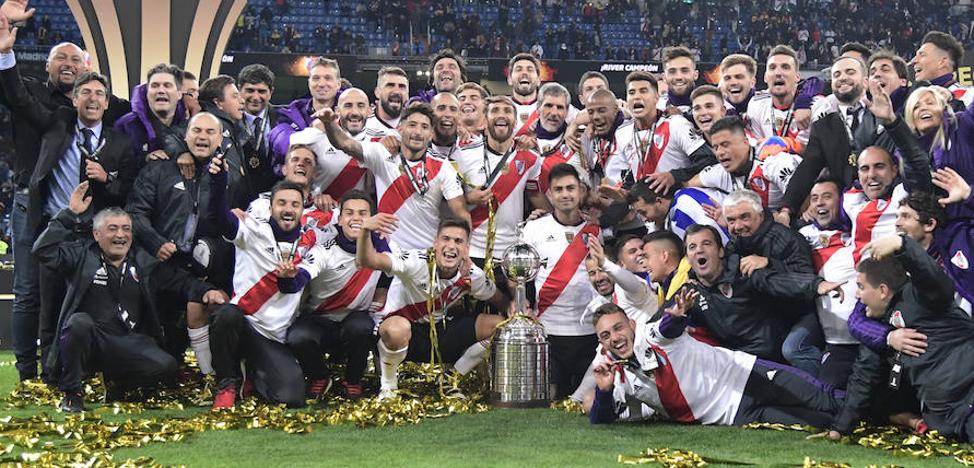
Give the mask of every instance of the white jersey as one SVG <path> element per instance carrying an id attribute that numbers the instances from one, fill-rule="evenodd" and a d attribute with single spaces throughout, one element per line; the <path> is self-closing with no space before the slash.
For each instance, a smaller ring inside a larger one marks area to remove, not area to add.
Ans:
<path id="1" fill-rule="evenodd" d="M 402 249 L 424 249 L 432 245 L 435 238 L 438 221 L 439 206 L 442 200 L 450 200 L 464 195 L 454 167 L 445 160 L 428 155 L 416 161 L 406 161 L 400 154 L 392 155 L 379 143 L 367 143 L 363 146 L 364 166 L 373 173 L 375 180 L 379 212 L 394 214 L 400 220 L 399 227 L 391 236 L 393 244 Z"/>
<path id="2" fill-rule="evenodd" d="M 400 121 L 399 117 L 389 120 L 381 120 L 374 112 L 366 121 L 365 128 L 378 133 L 393 134 L 398 134 L 397 129 Z"/>
<path id="3" fill-rule="evenodd" d="M 537 98 L 526 103 L 522 103 L 516 100 L 511 97 L 515 107 L 515 112 L 517 121 L 514 128 L 516 132 L 520 131 L 525 124 L 537 122 L 537 118 L 532 119 L 532 114 L 536 112 L 538 108 Z"/>
<path id="4" fill-rule="evenodd" d="M 284 255 L 294 251 L 293 260 L 299 269 L 308 273 L 312 279 L 319 274 L 324 253 L 323 248 L 314 244 L 313 236 L 302 234 L 296 242 L 279 242 L 275 238 L 270 224 L 248 217 L 239 222 L 236 236 L 232 241 L 236 248 L 233 281 L 234 296 L 230 302 L 241 309 L 252 326 L 264 337 L 283 343 L 288 329 L 296 317 L 302 296 L 301 291 L 286 293 L 279 291 L 279 280 L 274 272 Z"/>
<path id="5" fill-rule="evenodd" d="M 854 188 L 845 192 L 842 201 L 843 210 L 852 221 L 853 249 L 853 260 L 857 265 L 862 255 L 862 248 L 871 241 L 896 234 L 895 224 L 897 212 L 900 203 L 908 194 L 902 183 L 895 186 L 890 197 L 873 200 L 869 200 L 862 190 Z"/>
<path id="6" fill-rule="evenodd" d="M 455 161 L 460 144 L 459 139 L 451 145 L 439 145 L 431 141 L 429 148 L 429 154 L 435 157 L 449 161 Z"/>
<path id="7" fill-rule="evenodd" d="M 822 229 L 814 224 L 809 224 L 799 230 L 809 244 L 812 250 L 812 261 L 818 275 L 828 281 L 843 283 L 842 289 L 846 299 L 841 302 L 830 294 L 819 296 L 816 300 L 817 313 L 828 344 L 843 345 L 859 343 L 849 333 L 847 324 L 848 318 L 855 306 L 856 280 L 857 275 L 853 258 L 852 238 L 849 232 L 832 229 Z"/>
<path id="8" fill-rule="evenodd" d="M 620 185 L 627 176 L 629 169 L 629 160 L 630 154 L 627 150 L 628 139 L 625 137 L 632 134 L 633 125 L 630 120 L 622 123 L 610 137 L 603 136 L 591 137 L 583 134 L 581 141 L 582 149 L 588 167 L 593 168 L 590 174 L 592 186 L 597 186 L 604 182 L 613 185 Z M 603 179 L 595 180 L 600 174 Z"/>
<path id="9" fill-rule="evenodd" d="M 713 226 L 720 232 L 723 245 L 727 244 L 730 239 L 728 232 L 706 214 L 703 205 L 717 206 L 723 199 L 723 194 L 712 189 L 686 188 L 677 191 L 674 195 L 666 220 L 666 226 L 654 226 L 655 230 L 670 230 L 684 240 L 688 228 L 694 224 L 701 224 Z"/>
<path id="10" fill-rule="evenodd" d="M 323 131 L 313 127 L 309 127 L 290 135 L 290 145 L 301 144 L 311 146 L 316 156 L 316 168 L 312 192 L 329 195 L 337 201 L 347 192 L 354 189 L 364 190 L 367 171 L 358 161 L 333 146 Z M 366 129 L 351 137 L 360 143 L 377 142 L 387 135 L 395 135 L 395 132 L 387 129 Z"/>
<path id="11" fill-rule="evenodd" d="M 533 191 L 546 192 L 548 187 L 548 178 L 551 171 L 554 167 L 560 164 L 568 164 L 575 168 L 579 175 L 580 180 L 587 185 L 591 184 L 587 162 L 583 160 L 583 156 L 569 149 L 562 143 L 556 148 L 541 154 L 541 164 L 537 179 L 528 182 L 527 189 Z"/>
<path id="12" fill-rule="evenodd" d="M 728 425 L 732 425 L 741 403 L 745 388 L 756 360 L 754 355 L 705 344 L 691 337 L 685 332 L 674 339 L 665 338 L 659 330 L 662 320 L 647 324 L 637 323 L 633 347 L 635 364 L 622 365 L 623 373 L 616 373 L 613 397 L 616 403 L 616 411 L 622 419 L 631 420 L 645 419 L 655 414 L 677 422 Z M 594 365 L 613 362 L 613 358 L 600 345 Z"/>
<path id="13" fill-rule="evenodd" d="M 550 214 L 528 222 L 523 229 L 523 240 L 537 249 L 544 264 L 535 278 L 535 286 L 539 319 L 548 334 L 559 336 L 577 336 L 594 334 L 594 328 L 590 321 L 582 320 L 586 305 L 596 293 L 589 282 L 583 259 L 588 254 L 587 241 L 590 236 L 600 236 L 599 227 L 584 223 L 574 226 L 567 226 L 560 223 Z"/>
<path id="14" fill-rule="evenodd" d="M 974 90 L 971 86 L 963 85 L 957 82 L 954 82 L 946 88 L 950 91 L 954 98 L 963 102 L 966 108 L 970 108 L 973 103 L 974 105 Z"/>
<path id="15" fill-rule="evenodd" d="M 774 210 L 780 207 L 782 199 L 792 176 L 803 158 L 791 153 L 782 152 L 761 160 L 751 156 L 751 168 L 747 176 L 735 176 L 730 173 L 720 164 L 714 164 L 703 169 L 699 174 L 700 183 L 705 187 L 719 190 L 726 193 L 742 189 L 749 189 L 758 194 L 764 207 Z"/>
<path id="16" fill-rule="evenodd" d="M 665 111 L 670 105 L 669 98 L 669 94 L 667 93 L 658 98 L 656 108 L 661 112 Z M 680 110 L 680 112 L 685 114 L 691 111 L 691 105 L 676 105 L 672 106 Z"/>
<path id="17" fill-rule="evenodd" d="M 590 320 L 597 308 L 609 302 L 616 304 L 624 310 L 629 318 L 638 323 L 648 323 L 658 309 L 658 299 L 647 281 L 610 261 L 606 260 L 602 267 L 615 283 L 613 294 L 608 297 L 596 294 L 588 304 L 583 320 Z"/>
<path id="18" fill-rule="evenodd" d="M 302 312 L 318 315 L 340 323 L 351 311 L 365 311 L 370 307 L 381 272 L 365 268 L 358 269 L 355 262 L 355 240 L 350 240 L 341 235 L 323 244 L 324 255 L 320 262 L 321 273 L 308 284 L 308 294 L 302 306 Z"/>
<path id="19" fill-rule="evenodd" d="M 507 156 L 495 153 L 487 148 L 484 139 L 460 149 L 461 156 L 456 160 L 463 180 L 467 188 L 481 188 L 487 185 L 488 177 L 493 176 L 489 187 L 493 194 L 495 204 L 495 234 L 493 252 L 493 257 L 499 257 L 504 250 L 516 241 L 517 227 L 524 219 L 524 196 L 526 184 L 530 180 L 536 180 L 540 172 L 541 157 L 532 151 L 518 151 L 512 146 L 511 151 Z M 469 253 L 472 258 L 486 258 L 486 248 L 488 221 L 488 210 L 486 206 L 468 206 L 472 221 Z M 503 160 L 504 167 L 499 168 Z"/>
<path id="20" fill-rule="evenodd" d="M 794 101 L 789 109 L 779 109 L 774 106 L 772 96 L 766 91 L 758 91 L 749 101 L 746 113 L 748 128 L 756 138 L 762 141 L 773 136 L 788 137 L 796 140 L 803 145 L 807 145 L 810 129 L 800 129 L 798 123 L 794 117 Z M 813 100 L 813 109 L 823 97 L 818 95 Z"/>
<path id="21" fill-rule="evenodd" d="M 658 172 L 669 172 L 675 169 L 680 169 L 691 165 L 690 155 L 705 145 L 706 141 L 694 128 L 691 122 L 681 115 L 661 114 L 651 128 L 637 131 L 633 125 L 625 134 L 617 136 L 627 142 L 627 150 L 630 170 L 637 180 Z"/>
<path id="22" fill-rule="evenodd" d="M 315 244 L 321 245 L 333 239 L 337 233 L 337 228 L 334 223 L 334 213 L 329 211 L 322 211 L 307 202 L 300 219 L 301 224 L 306 230 L 305 236 L 310 236 Z M 268 222 L 271 216 L 270 202 L 271 192 L 263 192 L 247 206 L 247 215 L 260 222 Z"/>
<path id="23" fill-rule="evenodd" d="M 433 254 L 427 249 L 388 253 L 383 253 L 392 259 L 392 274 L 394 278 L 390 286 L 381 319 L 392 315 L 402 316 L 413 322 L 429 322 L 428 303 L 428 287 L 430 280 L 429 255 Z M 475 299 L 485 301 L 491 299 L 496 291 L 495 285 L 487 279 L 484 271 L 475 265 L 471 265 L 467 272 L 458 271 L 452 278 L 437 278 L 434 292 L 436 299 L 434 303 L 434 321 L 438 322 L 444 318 L 447 309 L 468 294 Z"/>

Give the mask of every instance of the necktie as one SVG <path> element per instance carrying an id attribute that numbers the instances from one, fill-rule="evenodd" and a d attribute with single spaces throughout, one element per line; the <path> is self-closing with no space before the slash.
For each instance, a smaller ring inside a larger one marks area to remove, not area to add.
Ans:
<path id="1" fill-rule="evenodd" d="M 81 129 L 82 146 L 84 150 L 82 155 L 80 167 L 80 181 L 84 181 L 87 180 L 87 172 L 86 167 L 88 159 L 90 159 L 94 150 L 92 143 L 92 139 L 94 138 L 94 134 L 92 130 L 88 128 Z"/>
<path id="2" fill-rule="evenodd" d="M 254 147 L 258 152 L 258 154 L 262 155 L 265 153 L 264 148 L 265 148 L 263 138 L 263 121 L 262 117 L 256 117 L 253 122 L 252 137 L 255 143 Z"/>
<path id="3" fill-rule="evenodd" d="M 855 133 L 860 123 L 859 115 L 861 108 L 859 107 L 853 107 L 846 110 L 847 115 L 851 116 L 852 118 L 851 124 L 850 128 L 853 134 Z"/>

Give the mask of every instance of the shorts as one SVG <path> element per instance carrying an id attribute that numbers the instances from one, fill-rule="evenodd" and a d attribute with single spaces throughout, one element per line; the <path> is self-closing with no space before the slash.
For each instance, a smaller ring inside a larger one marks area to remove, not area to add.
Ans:
<path id="1" fill-rule="evenodd" d="M 451 315 L 436 324 L 437 337 L 441 357 L 444 363 L 453 363 L 462 356 L 467 349 L 477 341 L 476 334 L 476 323 L 477 315 L 469 314 Z M 429 322 L 411 322 L 411 338 L 408 345 L 406 360 L 414 362 L 429 362 L 431 353 L 430 326 Z"/>

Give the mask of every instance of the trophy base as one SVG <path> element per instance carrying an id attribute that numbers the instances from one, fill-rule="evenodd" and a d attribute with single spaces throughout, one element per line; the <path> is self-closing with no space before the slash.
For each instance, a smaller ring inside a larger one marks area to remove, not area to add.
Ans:
<path id="1" fill-rule="evenodd" d="M 492 399 L 491 401 L 491 405 L 496 408 L 515 409 L 544 408 L 550 407 L 550 400 L 544 399 L 539 400 L 517 401 L 503 401 Z"/>

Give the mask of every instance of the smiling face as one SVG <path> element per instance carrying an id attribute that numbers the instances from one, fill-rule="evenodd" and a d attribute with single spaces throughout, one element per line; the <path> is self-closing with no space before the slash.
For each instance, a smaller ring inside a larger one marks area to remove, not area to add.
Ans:
<path id="1" fill-rule="evenodd" d="M 445 142 L 452 141 L 457 134 L 460 104 L 457 98 L 452 94 L 444 94 L 442 93 L 435 96 L 431 103 L 434 115 L 434 132 L 437 140 Z"/>
<path id="2" fill-rule="evenodd" d="M 601 267 L 597 265 L 595 260 L 590 257 L 586 257 L 585 264 L 586 270 L 590 283 L 597 292 L 603 296 L 609 296 L 614 292 L 615 284 L 606 272 Z"/>
<path id="3" fill-rule="evenodd" d="M 212 114 L 199 114 L 193 117 L 189 123 L 185 138 L 187 146 L 194 157 L 198 159 L 206 159 L 213 155 L 222 142 L 222 126 L 218 120 Z"/>
<path id="4" fill-rule="evenodd" d="M 781 54 L 777 54 L 769 57 L 764 78 L 770 94 L 774 97 L 781 99 L 789 99 L 794 96 L 797 89 L 797 85 L 800 79 L 799 71 L 792 56 Z"/>
<path id="5" fill-rule="evenodd" d="M 685 241 L 687 258 L 697 278 L 712 285 L 724 270 L 723 260 L 724 250 L 720 240 L 715 238 L 710 230 L 702 230 L 686 236 Z"/>
<path id="6" fill-rule="evenodd" d="M 281 170 L 285 180 L 299 184 L 303 186 L 309 186 L 315 175 L 316 161 L 315 156 L 309 148 L 303 147 L 297 147 L 290 151 Z"/>
<path id="7" fill-rule="evenodd" d="M 579 208 L 581 199 L 582 191 L 581 185 L 578 179 L 569 175 L 554 178 L 549 182 L 548 196 L 549 200 L 554 208 L 558 211 L 564 214 L 574 213 Z"/>
<path id="8" fill-rule="evenodd" d="M 597 94 L 590 98 L 586 109 L 588 113 L 595 136 L 609 137 L 618 112 L 618 103 L 608 95 L 604 94 Z"/>
<path id="9" fill-rule="evenodd" d="M 427 148 L 432 137 L 432 123 L 428 117 L 421 113 L 413 113 L 401 121 L 398 130 L 401 136 L 401 144 L 415 155 L 421 156 Z"/>
<path id="10" fill-rule="evenodd" d="M 743 102 L 747 99 L 750 92 L 756 85 L 756 79 L 754 75 L 750 73 L 744 64 L 736 64 L 721 70 L 721 78 L 719 86 L 726 99 L 735 105 Z"/>
<path id="11" fill-rule="evenodd" d="M 244 107 L 247 113 L 255 116 L 260 115 L 269 104 L 272 94 L 272 88 L 266 83 L 243 83 L 241 89 L 241 96 L 244 101 Z"/>
<path id="12" fill-rule="evenodd" d="M 513 64 L 508 76 L 508 83 L 512 88 L 515 95 L 526 97 L 533 96 L 537 91 L 540 85 L 540 78 L 539 71 L 533 61 L 524 59 L 526 60 L 519 60 Z"/>
<path id="13" fill-rule="evenodd" d="M 131 219 L 126 215 L 113 216 L 109 215 L 102 220 L 101 226 L 96 227 L 92 232 L 95 239 L 102 251 L 108 259 L 115 261 L 125 258 L 132 245 L 133 235 Z"/>
<path id="14" fill-rule="evenodd" d="M 460 68 L 458 62 L 451 58 L 442 58 L 435 63 L 433 70 L 433 86 L 439 92 L 453 92 L 460 85 L 461 77 Z"/>
<path id="15" fill-rule="evenodd" d="M 841 199 L 839 190 L 835 183 L 831 182 L 821 182 L 814 185 L 811 192 L 809 202 L 812 209 L 814 218 L 817 224 L 823 227 L 828 226 L 838 219 Z"/>
<path id="16" fill-rule="evenodd" d="M 633 321 L 629 319 L 625 313 L 618 312 L 601 316 L 595 326 L 597 336 L 600 343 L 604 349 L 608 350 L 619 359 L 628 359 L 632 357 L 634 352 L 635 327 Z"/>
<path id="17" fill-rule="evenodd" d="M 617 257 L 620 264 L 624 269 L 634 273 L 646 272 L 646 264 L 643 249 L 643 240 L 636 238 L 629 240 L 618 249 Z"/>
<path id="18" fill-rule="evenodd" d="M 875 147 L 869 147 L 861 153 L 858 159 L 858 175 L 863 191 L 869 200 L 874 200 L 884 195 L 892 184 L 897 174 L 898 167 L 892 163 L 890 155 L 883 150 Z"/>
<path id="19" fill-rule="evenodd" d="M 222 98 L 215 101 L 216 107 L 228 115 L 232 119 L 235 121 L 240 121 L 243 117 L 243 103 L 236 85 L 232 84 L 229 84 L 223 88 Z"/>
<path id="20" fill-rule="evenodd" d="M 472 127 L 478 125 L 483 117 L 484 98 L 477 89 L 465 89 L 460 93 L 458 97 L 460 105 L 460 117 L 462 122 L 465 126 Z"/>
<path id="21" fill-rule="evenodd" d="M 300 226 L 300 217 L 304 209 L 303 193 L 296 190 L 284 189 L 274 193 L 271 200 L 271 216 L 280 228 L 285 231 L 291 231 Z"/>
<path id="22" fill-rule="evenodd" d="M 898 76 L 893 60 L 887 59 L 876 59 L 871 64 L 869 70 L 869 74 L 871 78 L 879 82 L 880 86 L 889 92 L 902 86 L 906 86 L 907 80 Z"/>
<path id="23" fill-rule="evenodd" d="M 694 121 L 699 129 L 706 134 L 714 122 L 726 116 L 726 109 L 722 100 L 718 96 L 708 93 L 698 96 L 692 101 L 691 110 Z"/>
<path id="24" fill-rule="evenodd" d="M 913 67 L 915 74 L 915 80 L 920 81 L 930 81 L 946 73 L 950 67 L 949 57 L 947 53 L 937 47 L 932 43 L 927 42 L 921 45 L 918 49 L 915 56 L 910 63 Z"/>
<path id="25" fill-rule="evenodd" d="M 340 96 L 338 103 L 339 125 L 351 134 L 356 135 L 364 130 L 370 109 L 367 96 L 360 89 L 349 89 Z"/>
<path id="26" fill-rule="evenodd" d="M 669 89 L 669 91 L 678 96 L 685 96 L 689 94 L 693 87 L 698 76 L 698 72 L 692 60 L 688 57 L 678 57 L 669 61 L 664 64 L 664 79 Z"/>
<path id="27" fill-rule="evenodd" d="M 653 118 L 656 112 L 656 105 L 658 98 L 657 90 L 652 85 L 649 81 L 633 80 L 627 86 L 627 93 L 626 98 L 627 106 L 633 117 L 640 120 Z"/>
<path id="28" fill-rule="evenodd" d="M 488 104 L 486 117 L 487 121 L 487 131 L 492 140 L 499 142 L 506 142 L 512 138 L 516 121 L 515 109 L 511 106 L 502 102 L 496 102 Z"/>
<path id="29" fill-rule="evenodd" d="M 92 126 L 101 121 L 105 111 L 108 106 L 108 91 L 100 81 L 93 80 L 82 85 L 74 90 L 74 94 L 73 103 L 78 113 L 78 117 L 81 122 L 87 126 Z"/>
<path id="30" fill-rule="evenodd" d="M 547 132 L 555 132 L 559 131 L 566 121 L 568 110 L 568 100 L 567 96 L 545 95 L 539 107 L 540 124 Z"/>
<path id="31" fill-rule="evenodd" d="M 444 227 L 438 231 L 433 247 L 436 257 L 436 264 L 441 269 L 451 271 L 457 268 L 466 256 L 468 247 L 468 235 L 465 230 L 459 227 Z"/>
<path id="32" fill-rule="evenodd" d="M 360 199 L 348 199 L 341 205 L 339 216 L 337 223 L 341 228 L 344 236 L 349 239 L 356 239 L 361 232 L 361 228 L 364 220 L 372 215 L 370 203 L 366 200 Z"/>
<path id="33" fill-rule="evenodd" d="M 605 81 L 598 77 L 593 77 L 582 82 L 580 95 L 579 98 L 582 105 L 587 106 L 590 96 L 596 91 L 602 89 L 609 89 Z"/>
<path id="34" fill-rule="evenodd" d="M 69 89 L 73 86 L 77 77 L 89 70 L 84 51 L 74 44 L 64 44 L 53 50 L 46 65 L 50 81 L 62 87 Z"/>
<path id="35" fill-rule="evenodd" d="M 670 254 L 669 250 L 662 247 L 661 242 L 647 242 L 642 248 L 644 259 L 643 263 L 648 274 L 653 282 L 660 284 L 664 281 L 670 273 L 671 268 L 667 267 Z"/>
<path id="36" fill-rule="evenodd" d="M 855 104 L 861 97 L 866 87 L 865 78 L 862 72 L 861 63 L 852 58 L 844 58 L 834 63 L 831 68 L 832 86 L 833 92 L 838 101 L 844 104 L 851 105 Z"/>
<path id="37" fill-rule="evenodd" d="M 900 234 L 904 234 L 922 245 L 926 245 L 926 241 L 928 237 L 932 237 L 937 223 L 932 221 L 926 224 L 921 223 L 919 213 L 914 209 L 904 202 L 898 207 L 895 225 L 896 232 Z"/>
<path id="38" fill-rule="evenodd" d="M 408 99 L 409 87 L 408 79 L 402 76 L 388 73 L 380 78 L 374 92 L 379 101 L 381 109 L 391 118 L 395 118 L 399 116 L 403 106 Z"/>
<path id="39" fill-rule="evenodd" d="M 918 97 L 912 113 L 913 124 L 919 134 L 925 135 L 936 131 L 943 124 L 943 114 L 944 110 L 938 103 L 934 95 L 934 91 L 927 91 Z"/>
<path id="40" fill-rule="evenodd" d="M 748 237 L 754 234 L 764 221 L 764 214 L 762 210 L 755 211 L 753 207 L 747 203 L 739 203 L 735 205 L 724 205 L 723 212 L 731 235 L 736 238 Z"/>
<path id="41" fill-rule="evenodd" d="M 647 202 L 640 198 L 637 198 L 631 205 L 632 210 L 634 211 L 647 222 L 656 220 L 666 215 L 669 207 L 665 203 L 663 198 L 659 197 L 653 202 Z"/>
<path id="42" fill-rule="evenodd" d="M 751 148 L 748 142 L 745 134 L 730 130 L 723 130 L 710 135 L 711 144 L 718 162 L 728 173 L 735 173 L 743 169 L 749 158 Z"/>
<path id="43" fill-rule="evenodd" d="M 172 115 L 180 98 L 180 91 L 175 77 L 169 73 L 154 73 L 149 79 L 146 89 L 150 110 L 158 116 L 163 118 Z"/>
<path id="44" fill-rule="evenodd" d="M 308 84 L 310 93 L 313 99 L 317 102 L 325 103 L 330 102 L 334 99 L 340 87 L 340 79 L 338 70 L 331 66 L 327 65 L 318 65 L 310 70 Z"/>

